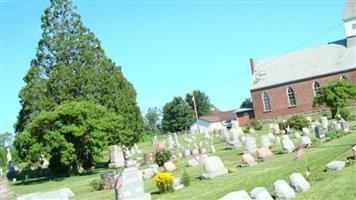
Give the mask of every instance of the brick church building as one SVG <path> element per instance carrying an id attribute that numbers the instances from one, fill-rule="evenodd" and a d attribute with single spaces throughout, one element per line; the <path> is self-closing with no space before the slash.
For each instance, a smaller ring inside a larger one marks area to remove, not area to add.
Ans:
<path id="1" fill-rule="evenodd" d="M 281 117 L 299 113 L 306 113 L 320 110 L 322 108 L 313 108 L 313 99 L 317 90 L 329 81 L 336 79 L 343 79 L 348 80 L 356 84 L 356 0 L 347 0 L 345 6 L 343 18 L 346 36 L 345 39 L 314 47 L 296 51 L 281 55 L 260 60 L 250 60 L 250 65 L 253 76 L 252 85 L 250 90 L 254 108 L 254 112 L 256 120 L 261 120 Z"/>

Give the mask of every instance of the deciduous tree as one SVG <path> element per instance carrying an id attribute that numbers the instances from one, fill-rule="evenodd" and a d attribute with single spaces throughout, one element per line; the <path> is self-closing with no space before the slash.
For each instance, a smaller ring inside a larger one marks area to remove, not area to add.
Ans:
<path id="1" fill-rule="evenodd" d="M 186 129 L 193 123 L 194 119 L 194 115 L 192 110 L 190 106 L 180 97 L 174 97 L 174 99 L 163 107 L 163 112 L 162 127 L 164 131 L 175 132 L 181 131 Z"/>

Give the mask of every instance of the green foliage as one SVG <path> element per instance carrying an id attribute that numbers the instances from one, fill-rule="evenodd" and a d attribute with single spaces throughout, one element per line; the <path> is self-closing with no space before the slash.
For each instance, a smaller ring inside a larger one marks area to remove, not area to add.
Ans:
<path id="1" fill-rule="evenodd" d="M 210 102 L 210 100 L 208 96 L 203 92 L 199 90 L 194 90 L 193 92 L 196 105 L 197 113 L 199 117 L 201 116 L 210 114 L 213 106 Z M 194 106 L 192 93 L 187 93 L 185 99 L 185 100 L 189 105 L 192 111 L 194 111 Z"/>
<path id="2" fill-rule="evenodd" d="M 156 162 L 159 166 L 163 166 L 165 162 L 169 161 L 172 156 L 171 152 L 168 150 L 163 150 L 156 152 L 155 156 L 155 160 Z"/>
<path id="3" fill-rule="evenodd" d="M 263 124 L 259 121 L 255 119 L 253 119 L 249 121 L 244 128 L 244 132 L 245 131 L 249 132 L 250 128 L 252 128 L 256 130 L 261 130 L 263 128 Z"/>
<path id="4" fill-rule="evenodd" d="M 189 186 L 191 182 L 191 178 L 185 169 L 182 175 L 181 180 L 181 181 L 184 186 L 187 187 Z"/>
<path id="5" fill-rule="evenodd" d="M 82 102 L 70 102 L 57 106 L 53 111 L 47 112 L 42 112 L 35 117 L 26 127 L 23 133 L 16 136 L 14 143 L 20 158 L 30 163 L 34 163 L 38 161 L 39 155 L 44 154 L 50 161 L 50 168 L 56 172 L 63 173 L 68 172 L 71 168 L 75 171 L 81 167 L 85 169 L 89 169 L 102 158 L 102 153 L 108 145 L 109 141 L 114 141 L 123 144 L 129 143 L 130 134 L 122 126 L 122 118 L 113 113 L 108 112 L 106 108 L 91 102 L 84 101 Z"/>
<path id="6" fill-rule="evenodd" d="M 334 131 L 330 131 L 326 133 L 326 137 L 327 137 L 331 140 L 337 139 L 339 137 L 337 133 L 337 132 Z"/>
<path id="7" fill-rule="evenodd" d="M 125 129 L 125 142 L 130 146 L 138 142 L 143 130 L 143 120 L 138 106 L 136 100 L 136 92 L 132 85 L 124 76 L 120 67 L 107 57 L 101 46 L 100 42 L 90 30 L 83 25 L 79 15 L 75 12 L 75 8 L 72 4 L 71 0 L 63 0 L 59 1 L 51 1 L 50 6 L 45 10 L 41 20 L 42 37 L 38 43 L 38 45 L 35 58 L 31 61 L 30 68 L 24 78 L 25 85 L 21 90 L 19 94 L 20 102 L 22 106 L 16 123 L 16 133 L 22 133 L 31 120 L 44 111 L 52 111 L 56 106 L 68 101 L 92 101 L 107 108 L 110 112 L 114 112 L 118 115 L 123 116 L 119 126 Z"/>
<path id="8" fill-rule="evenodd" d="M 350 82 L 346 80 L 333 80 L 335 81 L 331 81 L 326 85 L 321 87 L 318 91 L 313 103 L 315 105 L 313 106 L 325 104 L 326 105 L 330 108 L 332 114 L 332 118 L 335 118 L 339 110 L 340 109 L 345 107 L 348 106 L 351 100 L 356 99 L 356 87 Z"/>
<path id="9" fill-rule="evenodd" d="M 176 132 L 181 131 L 186 129 L 192 124 L 194 120 L 194 116 L 193 112 L 188 104 L 180 97 L 174 97 L 174 99 L 163 107 L 163 112 L 162 127 L 164 131 L 171 132 Z"/>
<path id="10" fill-rule="evenodd" d="M 241 103 L 240 108 L 253 108 L 253 104 L 250 98 L 247 98 Z"/>
<path id="11" fill-rule="evenodd" d="M 104 182 L 100 179 L 96 179 L 92 180 L 89 184 L 95 191 L 99 191 L 104 190 Z"/>
<path id="12" fill-rule="evenodd" d="M 155 107 L 153 108 L 149 108 L 147 114 L 146 114 L 144 119 L 145 127 L 146 130 L 154 132 L 158 132 L 159 128 L 159 122 L 161 114 L 161 110 Z"/>
<path id="13" fill-rule="evenodd" d="M 310 125 L 310 123 L 305 116 L 301 115 L 294 115 L 292 116 L 287 119 L 287 123 L 290 127 L 291 128 L 295 129 L 296 130 L 302 130 L 303 127 L 309 127 Z"/>
<path id="14" fill-rule="evenodd" d="M 8 132 L 3 132 L 5 133 L 0 134 L 0 166 L 5 167 L 6 167 L 7 162 L 6 160 L 6 156 L 7 152 L 6 147 L 8 147 L 12 142 L 12 134 Z"/>
<path id="15" fill-rule="evenodd" d="M 339 113 L 341 117 L 345 120 L 350 121 L 352 118 L 350 111 L 346 108 L 341 108 L 340 110 L 339 108 Z"/>

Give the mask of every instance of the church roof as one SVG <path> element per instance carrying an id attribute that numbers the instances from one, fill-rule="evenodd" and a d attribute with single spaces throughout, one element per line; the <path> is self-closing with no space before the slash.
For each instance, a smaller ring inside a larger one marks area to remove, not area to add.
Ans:
<path id="1" fill-rule="evenodd" d="M 346 4 L 345 7 L 343 20 L 345 21 L 351 19 L 356 18 L 356 0 L 346 0 Z"/>
<path id="2" fill-rule="evenodd" d="M 322 45 L 292 52 L 278 56 L 277 56 L 255 61 L 255 65 L 252 83 L 251 90 L 263 89 L 264 88 L 303 80 L 335 73 L 346 71 L 352 69 L 356 69 L 356 46 L 347 48 L 343 44 L 332 43 L 330 44 Z"/>

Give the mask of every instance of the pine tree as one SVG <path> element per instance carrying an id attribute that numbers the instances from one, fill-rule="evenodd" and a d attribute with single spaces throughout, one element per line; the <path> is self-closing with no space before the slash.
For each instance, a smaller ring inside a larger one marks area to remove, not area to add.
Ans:
<path id="1" fill-rule="evenodd" d="M 25 77 L 24 76 L 25 85 L 19 93 L 20 102 L 22 106 L 15 125 L 16 133 L 21 133 L 29 122 L 39 113 L 43 111 L 51 111 L 56 106 L 68 101 L 74 101 L 89 100 L 106 107 L 109 111 L 114 113 L 123 117 L 123 126 L 126 132 L 130 132 L 132 137 L 127 138 L 126 144 L 133 144 L 139 140 L 143 130 L 143 120 L 138 106 L 136 100 L 136 93 L 134 88 L 130 82 L 124 77 L 120 66 L 118 66 L 106 56 L 104 51 L 101 46 L 100 42 L 90 30 L 84 26 L 79 15 L 75 12 L 76 8 L 72 4 L 71 0 L 51 0 L 50 6 L 46 8 L 41 19 L 42 38 L 39 41 L 35 57 L 31 62 L 30 68 Z M 114 139 L 109 143 L 116 143 L 120 141 Z"/>
<path id="2" fill-rule="evenodd" d="M 162 127 L 164 131 L 171 132 L 176 132 L 180 131 L 185 130 L 192 124 L 194 120 L 194 116 L 193 112 L 188 104 L 180 97 L 174 97 L 174 99 L 163 107 L 163 112 Z"/>

